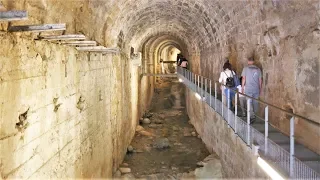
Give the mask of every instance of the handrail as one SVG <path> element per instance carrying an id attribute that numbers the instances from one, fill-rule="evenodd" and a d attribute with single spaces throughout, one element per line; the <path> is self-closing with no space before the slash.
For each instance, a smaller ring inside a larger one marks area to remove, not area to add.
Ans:
<path id="1" fill-rule="evenodd" d="M 216 82 L 221 85 L 226 87 L 226 88 L 235 92 L 249 98 L 257 101 L 260 102 L 260 103 L 276 109 L 284 112 L 288 115 L 290 115 L 307 121 L 315 125 L 320 126 L 320 123 L 316 121 L 303 116 L 298 114 L 292 113 L 286 110 L 272 104 L 266 102 L 259 99 L 257 99 L 242 93 L 236 90 L 230 88 L 225 85 L 222 84 L 217 81 L 213 81 Z M 205 78 L 204 75 L 203 77 Z M 208 79 L 207 77 L 206 79 Z"/>
<path id="2" fill-rule="evenodd" d="M 278 110 L 282 111 L 288 115 L 299 118 L 305 120 L 310 123 L 317 126 L 320 126 L 320 123 L 316 121 L 303 116 L 298 114 L 293 113 L 279 107 L 266 102 L 252 97 L 237 91 L 237 90 L 232 89 L 223 84 L 221 84 L 221 83 L 217 81 L 212 81 L 219 84 L 225 87 L 230 90 L 232 90 L 232 91 L 242 95 L 248 98 L 252 99 L 261 103 L 265 105 L 269 106 Z M 205 77 L 197 74 L 195 73 L 193 74 L 195 74 L 206 79 L 211 80 L 211 79 Z M 190 72 L 192 71 L 185 69 Z"/>

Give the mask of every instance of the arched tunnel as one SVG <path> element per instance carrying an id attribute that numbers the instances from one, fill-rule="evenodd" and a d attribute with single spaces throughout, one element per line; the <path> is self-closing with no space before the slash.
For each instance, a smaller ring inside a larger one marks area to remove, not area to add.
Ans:
<path id="1" fill-rule="evenodd" d="M 277 0 L 134 0 L 0 0 L 0 179 L 91 178 L 149 178 L 153 179 L 214 178 L 286 178 L 315 179 L 320 178 L 320 33 L 320 0 L 289 1 Z M 245 78 L 245 83 L 240 85 L 250 84 L 251 76 L 246 76 L 250 58 L 259 70 L 259 97 L 240 92 L 235 86 L 227 87 L 226 80 L 218 82 L 225 71 L 224 66 L 227 59 L 235 76 Z M 189 62 L 185 70 L 177 61 L 177 54 L 182 54 Z M 250 105 L 245 109 L 240 103 L 240 96 Z M 224 89 L 229 89 L 236 95 L 228 95 Z M 158 144 L 171 144 L 159 150 Z M 251 122 L 253 109 L 256 119 Z M 246 111 L 244 118 L 238 114 Z M 142 142 L 146 147 L 140 148 Z"/>

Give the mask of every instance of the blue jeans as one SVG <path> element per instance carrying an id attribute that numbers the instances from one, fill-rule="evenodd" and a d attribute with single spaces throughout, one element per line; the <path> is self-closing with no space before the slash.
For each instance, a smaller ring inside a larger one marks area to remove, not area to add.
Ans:
<path id="1" fill-rule="evenodd" d="M 232 102 L 234 98 L 235 94 L 235 92 L 231 90 L 227 89 L 224 90 L 225 97 L 226 95 L 227 102 L 226 103 L 227 105 L 231 110 L 232 106 Z M 229 107 L 228 105 L 228 91 L 230 94 Z"/>
<path id="2" fill-rule="evenodd" d="M 258 101 L 254 100 L 253 99 L 250 103 L 250 117 L 254 117 L 254 116 L 258 111 Z M 245 92 L 245 94 L 256 99 L 258 99 L 260 94 L 259 92 L 255 92 L 247 91 L 249 92 Z"/>

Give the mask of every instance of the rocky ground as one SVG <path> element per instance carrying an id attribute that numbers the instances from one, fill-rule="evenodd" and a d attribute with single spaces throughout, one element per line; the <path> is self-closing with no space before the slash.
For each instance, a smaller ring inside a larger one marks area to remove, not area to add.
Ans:
<path id="1" fill-rule="evenodd" d="M 140 119 L 140 124 L 136 130 L 136 134 L 131 144 L 128 148 L 128 152 L 119 170 L 115 173 L 114 178 L 131 179 L 139 178 L 148 179 L 188 179 L 211 178 L 222 178 L 222 171 L 220 162 L 216 154 L 210 154 L 193 127 L 189 122 L 189 119 L 185 111 L 184 94 L 184 88 L 183 84 L 179 83 L 176 78 L 166 78 L 164 79 L 157 79 L 157 86 L 150 111 L 145 113 L 144 117 Z"/>

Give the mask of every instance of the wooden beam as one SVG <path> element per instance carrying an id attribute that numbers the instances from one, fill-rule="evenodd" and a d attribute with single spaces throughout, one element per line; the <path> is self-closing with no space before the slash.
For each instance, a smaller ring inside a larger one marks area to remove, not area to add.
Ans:
<path id="1" fill-rule="evenodd" d="M 11 21 L 24 20 L 28 19 L 28 15 L 27 11 L 2 11 L 4 12 L 0 12 L 0 21 Z"/>
<path id="2" fill-rule="evenodd" d="M 29 32 L 27 31 L 36 32 L 55 31 L 61 31 L 66 30 L 66 24 L 46 24 L 44 25 L 31 25 L 13 26 L 9 27 L 8 30 L 10 32 Z"/>
<path id="3" fill-rule="evenodd" d="M 119 49 L 117 48 L 107 48 L 103 46 L 96 46 L 94 47 L 76 47 L 77 50 L 80 51 L 92 52 L 103 53 L 119 53 Z"/>
<path id="4" fill-rule="evenodd" d="M 95 41 L 63 41 L 65 42 L 60 42 L 60 44 L 72 46 L 96 46 L 97 44 L 97 42 Z"/>
<path id="5" fill-rule="evenodd" d="M 84 35 L 80 34 L 71 34 L 69 35 L 60 35 L 56 36 L 58 35 L 44 36 L 40 36 L 35 40 L 39 40 L 56 41 L 69 41 L 80 40 L 84 40 L 87 38 Z"/>

